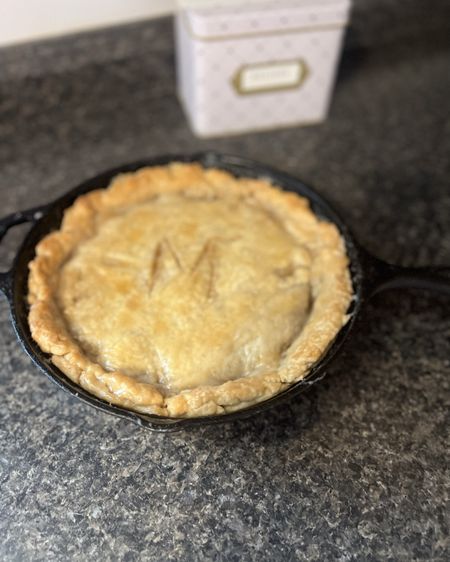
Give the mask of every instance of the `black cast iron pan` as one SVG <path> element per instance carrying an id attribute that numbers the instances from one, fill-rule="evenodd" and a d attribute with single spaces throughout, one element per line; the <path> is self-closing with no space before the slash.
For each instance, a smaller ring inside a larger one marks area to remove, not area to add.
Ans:
<path id="1" fill-rule="evenodd" d="M 317 193 L 297 179 L 261 164 L 239 157 L 207 152 L 188 156 L 176 156 L 170 155 L 141 161 L 112 169 L 84 182 L 51 204 L 12 214 L 0 221 L 0 242 L 11 227 L 25 223 L 31 223 L 31 227 L 16 255 L 10 270 L 0 274 L 0 288 L 9 302 L 13 326 L 22 345 L 35 364 L 58 386 L 83 401 L 103 411 L 132 421 L 143 427 L 159 432 L 171 432 L 190 427 L 224 422 L 244 418 L 263 411 L 303 391 L 324 377 L 326 366 L 339 350 L 354 326 L 355 320 L 368 299 L 381 290 L 406 287 L 436 290 L 450 295 L 450 281 L 443 276 L 445 268 L 404 268 L 385 263 L 370 255 L 357 243 L 344 222 L 328 203 Z M 283 392 L 261 403 L 236 412 L 223 415 L 188 419 L 176 419 L 138 413 L 108 403 L 92 395 L 74 383 L 52 364 L 48 355 L 42 352 L 36 343 L 32 340 L 27 320 L 28 312 L 26 297 L 27 293 L 28 265 L 35 255 L 35 246 L 46 234 L 59 227 L 64 211 L 79 195 L 109 184 L 111 179 L 120 173 L 133 171 L 145 166 L 163 165 L 174 161 L 199 162 L 204 166 L 224 169 L 236 176 L 247 177 L 265 177 L 283 189 L 293 191 L 305 197 L 310 201 L 313 211 L 319 216 L 336 224 L 345 240 L 348 254 L 355 297 L 351 306 L 350 319 L 340 332 L 326 353 L 311 369 L 306 377 Z"/>

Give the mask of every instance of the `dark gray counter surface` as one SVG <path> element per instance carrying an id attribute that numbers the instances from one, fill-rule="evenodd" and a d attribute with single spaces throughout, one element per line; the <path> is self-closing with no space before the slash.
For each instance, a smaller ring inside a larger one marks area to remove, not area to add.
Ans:
<path id="1" fill-rule="evenodd" d="M 330 368 L 330 376 L 305 396 L 262 416 L 240 423 L 166 436 L 149 433 L 127 422 L 96 412 L 60 391 L 34 367 L 19 346 L 9 323 L 7 301 L 0 301 L 0 559 L 5 560 L 247 560 L 270 561 L 305 560 L 448 560 L 448 514 L 444 506 L 448 495 L 448 378 L 450 370 L 450 304 L 447 298 L 417 292 L 399 291 L 377 296 L 367 308 L 356 333 Z M 12 49 L 0 55 L 6 67 L 0 78 L 0 177 L 1 215 L 50 200 L 87 177 L 117 164 L 157 154 L 187 152 L 208 148 L 245 155 L 283 169 L 308 181 L 337 205 L 362 243 L 382 258 L 407 265 L 450 263 L 450 51 L 445 27 L 435 13 L 432 25 L 405 28 L 397 41 L 393 32 L 367 46 L 362 40 L 364 21 L 349 36 L 329 119 L 319 126 L 206 141 L 192 137 L 175 96 L 170 27 L 166 20 L 43 46 Z M 2 245 L 3 264 L 7 263 L 17 244 L 17 234 Z"/>

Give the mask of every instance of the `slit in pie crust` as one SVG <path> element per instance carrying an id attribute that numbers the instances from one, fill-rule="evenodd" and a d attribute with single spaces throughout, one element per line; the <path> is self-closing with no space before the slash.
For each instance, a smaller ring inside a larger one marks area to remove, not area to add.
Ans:
<path id="1" fill-rule="evenodd" d="M 101 188 L 79 197 L 65 212 L 60 229 L 46 236 L 37 246 L 35 259 L 30 263 L 29 290 L 29 322 L 33 338 L 61 371 L 89 392 L 109 402 L 140 412 L 175 417 L 192 417 L 230 412 L 270 398 L 304 377 L 329 346 L 345 322 L 352 292 L 345 245 L 335 225 L 319 219 L 310 209 L 306 199 L 271 185 L 264 179 L 237 178 L 219 169 L 205 169 L 198 164 L 175 163 L 165 166 L 147 168 L 117 176 L 108 188 Z"/>

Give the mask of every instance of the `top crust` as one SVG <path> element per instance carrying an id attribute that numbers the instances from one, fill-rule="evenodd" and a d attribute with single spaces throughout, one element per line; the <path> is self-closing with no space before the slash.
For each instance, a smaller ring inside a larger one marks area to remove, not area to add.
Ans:
<path id="1" fill-rule="evenodd" d="M 319 220 L 310 209 L 306 199 L 271 186 L 268 181 L 242 178 L 238 179 L 219 169 L 205 169 L 197 164 L 174 163 L 170 165 L 142 169 L 135 172 L 117 176 L 107 189 L 99 189 L 79 197 L 71 207 L 66 210 L 60 229 L 46 236 L 36 247 L 36 256 L 30 264 L 28 300 L 30 304 L 29 322 L 33 339 L 37 342 L 43 351 L 51 355 L 53 363 L 75 382 L 93 394 L 109 402 L 140 412 L 175 417 L 192 417 L 219 414 L 236 410 L 269 398 L 305 376 L 313 364 L 321 357 L 346 321 L 346 314 L 352 295 L 352 291 L 344 243 L 336 227 L 332 224 Z M 303 327 L 274 367 L 213 386 L 203 385 L 182 390 L 173 394 L 162 391 L 158 385 L 142 381 L 119 370 L 109 370 L 92 358 L 70 331 L 58 297 L 62 269 L 78 248 L 91 239 L 105 222 L 124 213 L 133 206 L 147 203 L 163 195 L 180 195 L 187 198 L 235 199 L 264 210 L 274 217 L 296 242 L 306 247 L 311 257 L 309 276 L 312 305 Z"/>

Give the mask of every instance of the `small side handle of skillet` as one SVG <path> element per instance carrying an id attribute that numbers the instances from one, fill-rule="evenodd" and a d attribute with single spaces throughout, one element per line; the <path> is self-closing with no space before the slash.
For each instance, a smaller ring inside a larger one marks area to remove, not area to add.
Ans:
<path id="1" fill-rule="evenodd" d="M 48 205 L 44 205 L 23 211 L 19 211 L 0 219 L 0 243 L 11 228 L 18 225 L 26 223 L 34 223 L 43 217 Z M 0 291 L 9 299 L 12 297 L 12 287 L 13 271 L 11 267 L 8 271 L 0 272 Z"/>
<path id="2" fill-rule="evenodd" d="M 442 266 L 406 267 L 391 264 L 383 261 L 363 250 L 362 258 L 364 269 L 366 273 L 365 286 L 366 295 L 370 297 L 378 293 L 386 290 L 403 288 L 420 289 L 437 292 L 450 296 L 450 267 Z"/>

